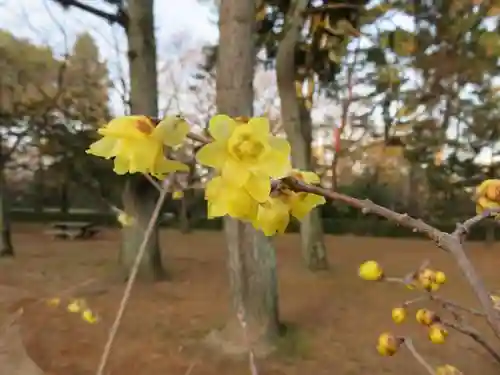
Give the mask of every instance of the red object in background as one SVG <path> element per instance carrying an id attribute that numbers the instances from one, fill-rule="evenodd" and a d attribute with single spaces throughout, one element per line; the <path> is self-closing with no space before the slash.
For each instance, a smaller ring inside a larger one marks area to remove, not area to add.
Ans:
<path id="1" fill-rule="evenodd" d="M 333 134 L 333 147 L 336 153 L 337 153 L 340 151 L 341 143 L 340 134 L 341 136 L 341 130 L 339 126 L 334 125 Z"/>

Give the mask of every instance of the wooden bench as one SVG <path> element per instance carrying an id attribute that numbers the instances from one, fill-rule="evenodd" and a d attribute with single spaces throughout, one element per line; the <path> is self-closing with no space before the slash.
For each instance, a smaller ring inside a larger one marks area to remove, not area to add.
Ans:
<path id="1" fill-rule="evenodd" d="M 44 233 L 51 235 L 55 238 L 75 240 L 76 239 L 89 239 L 95 236 L 99 231 L 93 223 L 85 222 L 58 222 L 50 224 L 52 228 Z"/>

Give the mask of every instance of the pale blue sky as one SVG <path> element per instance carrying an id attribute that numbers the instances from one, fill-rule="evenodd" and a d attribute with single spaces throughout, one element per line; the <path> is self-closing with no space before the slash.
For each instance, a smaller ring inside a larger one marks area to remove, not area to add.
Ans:
<path id="1" fill-rule="evenodd" d="M 111 78 L 115 80 L 126 76 L 126 60 L 124 52 L 126 51 L 126 40 L 123 32 L 119 26 L 112 26 L 95 16 L 74 8 L 65 11 L 51 0 L 0 0 L 0 29 L 5 29 L 17 36 L 30 39 L 36 43 L 51 46 L 58 55 L 63 56 L 67 50 L 71 48 L 77 34 L 87 31 L 93 35 L 100 49 L 101 56 L 108 61 Z M 214 43 L 218 37 L 218 32 L 214 13 L 208 6 L 210 2 L 202 6 L 198 0 L 155 0 L 155 24 L 157 35 L 157 41 L 159 64 L 179 53 L 178 42 L 181 41 L 182 49 L 196 48 L 209 43 Z M 113 7 L 100 0 L 81 0 L 83 2 L 103 10 L 113 11 Z M 116 91 L 111 98 L 113 108 L 119 112 L 121 111 L 121 97 Z"/>

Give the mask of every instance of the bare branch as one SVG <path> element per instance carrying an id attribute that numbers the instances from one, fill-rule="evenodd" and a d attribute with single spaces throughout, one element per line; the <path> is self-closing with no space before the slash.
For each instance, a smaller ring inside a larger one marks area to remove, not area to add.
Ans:
<path id="1" fill-rule="evenodd" d="M 116 14 L 106 12 L 89 5 L 77 0 L 52 0 L 65 8 L 74 7 L 87 12 L 96 16 L 112 24 L 116 23 L 126 29 L 128 25 L 128 17 L 123 9 L 119 8 Z"/>

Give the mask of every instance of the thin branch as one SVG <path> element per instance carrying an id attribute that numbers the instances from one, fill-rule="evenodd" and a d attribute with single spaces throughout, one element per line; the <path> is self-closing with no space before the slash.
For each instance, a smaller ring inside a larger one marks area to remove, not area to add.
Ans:
<path id="1" fill-rule="evenodd" d="M 127 284 L 116 315 L 115 319 L 109 332 L 107 341 L 102 354 L 100 360 L 96 375 L 103 375 L 112 347 L 130 297 L 133 286 L 138 273 L 141 261 L 146 251 L 148 243 L 160 215 L 162 207 L 168 192 L 167 188 L 163 187 L 144 234 L 144 237 L 140 246 L 127 282 Z"/>
<path id="2" fill-rule="evenodd" d="M 471 327 L 466 327 L 460 324 L 457 324 L 453 322 L 445 321 L 441 320 L 442 324 L 470 337 L 486 350 L 496 361 L 500 363 L 500 356 L 496 350 L 485 341 L 482 337 L 480 333 Z"/>
<path id="3" fill-rule="evenodd" d="M 63 8 L 74 7 L 89 13 L 98 17 L 110 23 L 111 24 L 115 23 L 121 26 L 126 29 L 128 25 L 128 18 L 126 14 L 123 9 L 119 9 L 116 14 L 103 11 L 78 0 L 52 0 L 62 6 Z"/>
<path id="4" fill-rule="evenodd" d="M 403 344 L 404 344 L 413 356 L 421 365 L 426 371 L 427 373 L 431 375 L 435 375 L 435 371 L 432 367 L 423 357 L 416 349 L 411 339 L 409 338 L 404 338 Z"/>

